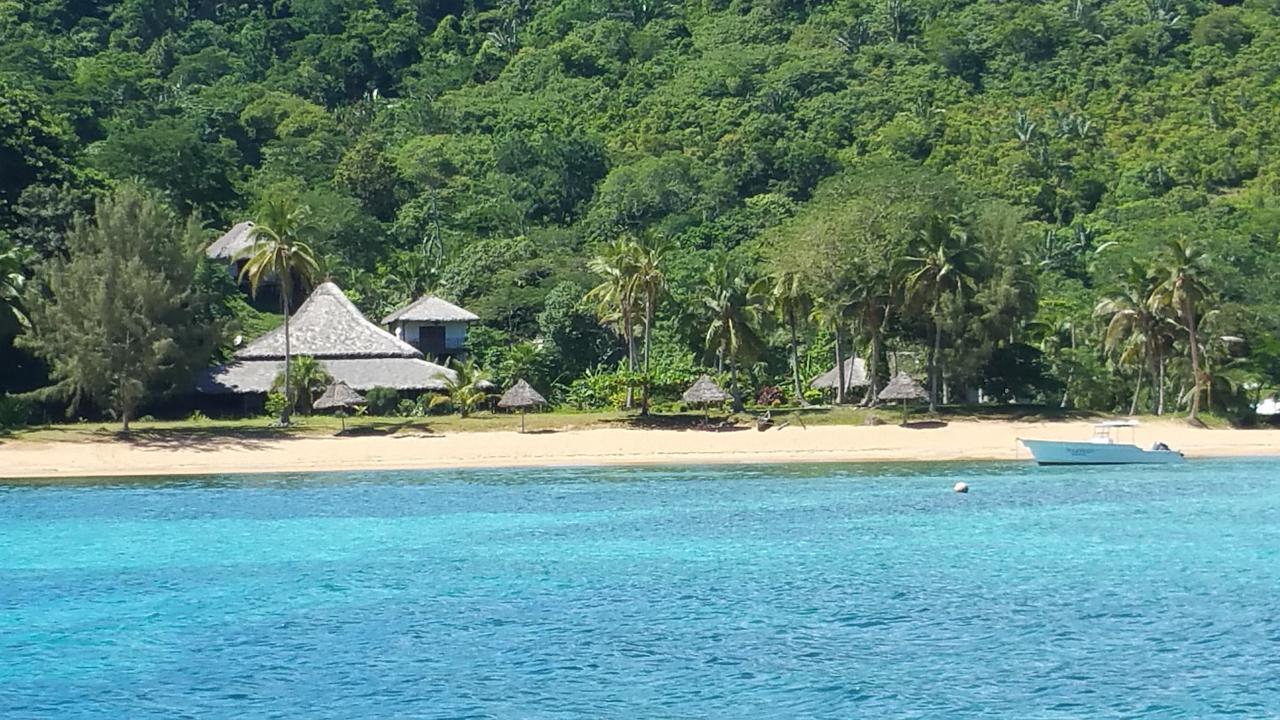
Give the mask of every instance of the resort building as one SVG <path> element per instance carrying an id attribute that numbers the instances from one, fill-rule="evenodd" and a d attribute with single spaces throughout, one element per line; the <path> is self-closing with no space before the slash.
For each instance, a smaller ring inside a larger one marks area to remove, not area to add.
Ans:
<path id="1" fill-rule="evenodd" d="M 358 391 L 366 391 L 375 387 L 385 387 L 403 391 L 436 391 L 445 389 L 447 381 L 457 379 L 453 371 L 425 359 L 421 351 L 368 321 L 335 284 L 327 281 L 318 287 L 289 320 L 290 350 L 293 356 L 311 356 L 318 359 L 335 381 L 340 381 Z M 261 336 L 237 352 L 233 362 L 207 371 L 198 379 L 197 390 L 202 393 L 247 395 L 268 393 L 284 368 L 285 344 L 284 330 L 281 326 Z"/>
<path id="2" fill-rule="evenodd" d="M 234 279 L 243 292 L 249 295 L 249 282 L 247 278 L 241 279 L 241 273 L 248 260 L 248 255 L 255 242 L 251 232 L 256 225 L 249 220 L 237 224 L 205 248 L 206 257 L 227 263 L 229 275 Z M 268 275 L 262 279 L 257 292 L 248 298 L 250 305 L 260 310 L 270 312 L 279 312 L 280 303 L 278 279 L 273 275 Z M 295 282 L 294 296 L 290 298 L 291 305 L 298 305 L 303 299 L 300 293 L 300 283 Z"/>
<path id="3" fill-rule="evenodd" d="M 477 315 L 435 296 L 426 295 L 400 308 L 383 318 L 382 323 L 397 338 L 411 345 L 430 358 L 437 358 L 443 361 L 464 356 L 469 325 L 479 320 Z"/>
<path id="4" fill-rule="evenodd" d="M 211 259 L 225 261 L 234 268 L 233 272 L 238 273 L 246 261 L 244 254 L 253 246 L 254 242 L 251 233 L 255 226 L 253 222 L 247 221 L 237 224 L 207 247 L 205 252 L 207 257 Z"/>
<path id="5" fill-rule="evenodd" d="M 858 388 L 869 387 L 870 381 L 865 361 L 859 357 L 853 357 L 843 360 L 845 392 Z M 838 368 L 834 368 L 812 380 L 810 384 L 811 388 L 829 391 L 834 391 L 840 383 Z"/>

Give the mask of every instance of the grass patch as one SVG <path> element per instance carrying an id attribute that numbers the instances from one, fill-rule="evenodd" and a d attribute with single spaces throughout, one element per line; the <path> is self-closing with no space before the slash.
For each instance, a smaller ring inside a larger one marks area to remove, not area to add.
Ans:
<path id="1" fill-rule="evenodd" d="M 122 435 L 118 424 L 102 422 L 46 425 L 8 431 L 6 441 L 45 441 L 126 440 L 143 444 L 240 440 L 246 442 L 337 435 L 343 424 L 334 415 L 295 416 L 289 428 L 272 427 L 272 420 L 265 417 L 227 419 L 203 418 L 133 422 L 130 435 Z M 430 434 L 470 432 L 517 431 L 520 427 L 520 414 L 479 412 L 465 419 L 457 416 L 399 417 L 358 416 L 346 418 L 347 436 Z M 702 412 L 663 413 L 641 418 L 636 412 L 559 410 L 526 414 L 526 431 L 540 433 L 597 428 L 655 428 L 679 431 L 702 425 Z M 1046 406 L 948 406 L 931 415 L 922 404 L 909 408 L 912 423 L 984 421 L 1062 422 L 1067 421 L 1095 421 L 1115 416 Z M 871 409 L 851 406 L 825 407 L 769 409 L 775 424 L 796 427 L 848 425 L 900 424 L 902 411 L 895 405 Z M 712 423 L 729 422 L 751 427 L 755 416 L 764 410 L 731 416 L 722 411 L 711 415 Z M 1209 427 L 1230 427 L 1226 420 L 1212 416 L 1203 417 Z M 1143 421 L 1176 421 L 1179 416 L 1141 417 Z"/>

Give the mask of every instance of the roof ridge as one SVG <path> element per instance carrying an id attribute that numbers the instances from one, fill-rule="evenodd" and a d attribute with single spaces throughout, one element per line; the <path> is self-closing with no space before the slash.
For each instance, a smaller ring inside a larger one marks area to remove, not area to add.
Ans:
<path id="1" fill-rule="evenodd" d="M 290 317 L 290 341 L 292 354 L 313 356 L 319 358 L 422 358 L 422 352 L 368 320 L 339 287 L 331 281 L 325 281 L 316 287 L 309 296 Z M 282 325 L 256 339 L 235 354 L 241 360 L 280 358 L 284 356 L 284 330 Z"/>

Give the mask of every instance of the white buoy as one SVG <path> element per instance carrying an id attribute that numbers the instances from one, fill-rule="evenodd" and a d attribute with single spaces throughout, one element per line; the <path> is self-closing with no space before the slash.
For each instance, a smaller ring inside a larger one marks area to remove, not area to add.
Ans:
<path id="1" fill-rule="evenodd" d="M 957 493 L 966 493 L 970 490 L 967 484 L 963 482 L 957 482 L 953 487 L 953 491 Z"/>

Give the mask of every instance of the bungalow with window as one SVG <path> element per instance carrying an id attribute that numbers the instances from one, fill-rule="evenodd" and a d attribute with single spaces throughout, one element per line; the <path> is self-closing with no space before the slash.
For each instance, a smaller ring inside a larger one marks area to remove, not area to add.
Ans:
<path id="1" fill-rule="evenodd" d="M 450 358 L 460 358 L 464 355 L 469 325 L 480 319 L 477 315 L 435 296 L 428 295 L 420 298 L 400 308 L 383 319 L 382 324 L 399 339 L 418 349 L 426 356 L 446 360 Z"/>
<path id="2" fill-rule="evenodd" d="M 341 381 L 357 391 L 366 391 L 376 387 L 389 388 L 404 392 L 441 391 L 456 379 L 456 372 L 426 360 L 422 353 L 367 320 L 334 283 L 326 282 L 319 286 L 291 317 L 289 328 L 290 351 L 293 357 L 310 356 L 318 360 L 335 381 Z M 284 370 L 285 342 L 284 327 L 280 326 L 266 333 L 236 352 L 232 362 L 204 371 L 197 380 L 197 391 L 210 395 L 235 395 L 265 397 Z"/>

